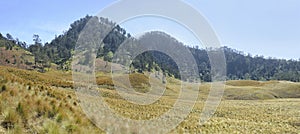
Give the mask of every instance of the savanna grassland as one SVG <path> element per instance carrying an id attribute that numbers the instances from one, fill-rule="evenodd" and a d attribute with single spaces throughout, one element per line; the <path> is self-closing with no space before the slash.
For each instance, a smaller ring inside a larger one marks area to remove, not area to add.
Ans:
<path id="1" fill-rule="evenodd" d="M 83 112 L 74 90 L 71 72 L 67 72 L 52 70 L 42 73 L 8 67 L 0 66 L 0 121 L 1 125 L 0 129 L 0 133 L 49 133 L 53 134 L 68 133 L 103 133 L 103 131 L 96 127 L 87 117 Z M 209 92 L 211 83 L 201 83 L 197 100 L 194 107 L 188 116 L 180 125 L 173 129 L 170 133 L 300 133 L 300 83 L 295 83 L 283 81 L 270 81 L 266 82 L 252 81 L 227 81 L 226 88 L 222 100 L 213 117 L 204 125 L 199 125 L 199 119 Z M 162 97 L 154 103 L 146 106 L 133 104 L 128 102 L 120 96 L 114 88 L 114 84 L 109 73 L 102 72 L 98 72 L 96 76 L 96 81 L 99 86 L 99 90 L 106 103 L 117 113 L 125 117 L 138 120 L 145 119 L 152 119 L 159 116 L 172 108 L 180 92 L 180 81 L 173 78 L 167 78 L 166 83 L 166 89 Z M 136 74 L 128 75 L 132 85 L 137 92 L 143 93 L 150 91 L 149 74 Z M 198 91 L 188 89 L 187 92 L 192 94 Z M 161 79 L 155 79 L 151 82 L 161 83 Z M 186 96 L 186 103 L 190 99 Z"/>

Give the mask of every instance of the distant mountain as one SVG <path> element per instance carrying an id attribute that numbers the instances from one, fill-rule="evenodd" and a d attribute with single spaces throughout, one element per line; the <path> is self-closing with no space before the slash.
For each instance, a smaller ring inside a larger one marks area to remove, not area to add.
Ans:
<path id="1" fill-rule="evenodd" d="M 157 31 L 149 32 L 137 39 L 133 38 L 126 30 L 115 23 L 105 18 L 99 18 L 91 16 L 88 16 L 76 21 L 70 25 L 70 29 L 63 34 L 56 37 L 49 43 L 41 44 L 37 36 L 35 36 L 35 43 L 26 48 L 26 43 L 19 42 L 13 39 L 6 38 L 1 35 L 0 40 L 1 57 L 0 62 L 1 65 L 8 65 L 26 69 L 37 68 L 40 70 L 44 71 L 48 68 L 55 68 L 63 70 L 70 70 L 71 68 L 70 64 L 72 60 L 71 58 L 74 51 L 76 42 L 80 33 L 89 21 L 93 18 L 99 19 L 98 25 L 105 27 L 111 27 L 112 29 L 104 39 L 97 53 L 97 58 L 101 58 L 105 61 L 111 62 L 113 57 L 112 56 L 123 42 L 130 40 L 134 45 L 159 43 L 160 44 L 173 44 L 179 46 L 184 46 L 190 50 L 196 61 L 199 69 L 199 74 L 202 81 L 211 81 L 209 57 L 208 59 L 207 51 L 214 51 L 210 49 L 205 49 L 193 48 L 185 45 L 169 35 L 165 33 Z M 253 56 L 227 47 L 217 48 L 225 52 L 227 67 L 227 78 L 233 80 L 243 79 L 260 80 L 285 80 L 299 82 L 300 80 L 300 61 L 292 60 L 275 59 L 265 58 L 261 56 Z M 180 79 L 180 75 L 176 63 L 166 54 L 156 51 L 148 51 L 135 58 L 131 66 L 138 72 L 160 70 L 166 75 L 173 76 Z"/>
<path id="2" fill-rule="evenodd" d="M 265 58 L 262 56 L 252 56 L 248 53 L 247 55 L 240 51 L 226 47 L 216 48 L 224 51 L 226 59 L 227 69 L 227 79 L 232 80 L 241 80 L 239 79 L 248 80 L 263 80 L 261 81 L 270 80 L 286 80 L 290 81 L 299 82 L 300 80 L 300 61 L 292 60 L 275 59 L 269 58 Z M 147 56 L 143 56 L 143 58 L 137 58 L 138 62 L 137 67 L 142 70 L 150 70 L 156 66 L 149 66 L 153 61 L 165 72 L 176 77 L 180 77 L 176 63 L 168 56 L 159 52 L 150 52 L 153 57 L 148 59 Z M 205 49 L 194 48 L 187 46 L 193 55 L 197 63 L 199 69 L 199 73 L 201 80 L 207 81 L 211 81 L 210 66 L 209 60 L 207 52 L 216 50 L 211 48 Z M 171 36 L 161 32 L 154 32 L 156 31 L 147 33 L 139 39 L 142 43 L 146 44 L 150 44 L 154 41 L 158 43 L 165 44 L 170 43 L 175 45 L 184 45 Z"/>

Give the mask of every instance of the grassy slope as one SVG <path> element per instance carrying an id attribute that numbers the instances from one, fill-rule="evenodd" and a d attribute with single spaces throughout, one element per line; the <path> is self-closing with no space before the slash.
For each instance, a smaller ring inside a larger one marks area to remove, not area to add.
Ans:
<path id="1" fill-rule="evenodd" d="M 15 67 L 26 69 L 32 69 L 32 66 L 30 65 L 34 64 L 34 56 L 29 52 L 19 47 L 15 46 L 11 49 L 11 50 L 4 47 L 0 47 L 0 65 L 10 66 Z"/>
<path id="2" fill-rule="evenodd" d="M 33 71 L 29 71 L 7 67 L 0 66 L 0 87 L 1 91 L 0 96 L 1 103 L 0 108 L 1 113 L 0 118 L 1 125 L 0 132 L 29 133 L 37 132 L 42 133 L 97 133 L 102 132 L 89 121 L 80 108 L 79 103 L 72 88 L 73 86 L 71 73 L 56 71 L 50 71 L 46 73 L 40 73 Z M 269 82 L 243 81 L 228 81 L 222 102 L 211 120 L 203 126 L 198 125 L 198 121 L 211 83 L 203 83 L 200 87 L 199 99 L 187 119 L 174 129 L 171 133 L 181 133 L 188 132 L 193 133 L 197 132 L 208 133 L 242 133 L 246 132 L 251 133 L 300 133 L 300 116 L 300 99 L 291 99 L 299 96 L 300 83 L 279 82 L 275 81 Z M 137 105 L 128 102 L 120 97 L 113 87 L 114 84 L 107 73 L 99 72 L 97 75 L 97 81 L 100 90 L 107 104 L 119 114 L 131 119 L 151 119 L 157 117 L 170 109 L 175 102 L 178 96 L 180 87 L 180 83 L 177 79 L 168 78 L 167 89 L 161 98 L 153 104 L 145 106 Z M 139 92 L 144 92 L 149 90 L 149 84 L 147 76 L 140 74 L 131 74 L 130 78 L 132 86 Z M 196 91 L 187 90 L 190 95 Z M 157 79 L 153 83 L 159 83 L 162 81 Z M 120 78 L 125 76 L 116 76 Z M 188 97 L 184 98 L 188 101 Z"/>
<path id="3" fill-rule="evenodd" d="M 30 71 L 0 66 L 0 86 L 1 90 L 0 97 L 1 102 L 0 109 L 1 114 L 0 119 L 1 123 L 0 132 L 17 133 L 73 133 L 84 133 L 82 132 L 94 133 L 101 132 L 86 118 L 78 105 L 79 104 L 74 93 L 71 89 L 72 85 L 70 73 L 64 73 L 57 71 L 48 72 L 43 74 L 34 71 Z"/>

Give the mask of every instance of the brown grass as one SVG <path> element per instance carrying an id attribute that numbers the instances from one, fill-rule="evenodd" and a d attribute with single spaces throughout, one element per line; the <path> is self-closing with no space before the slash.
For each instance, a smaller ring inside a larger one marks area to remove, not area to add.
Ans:
<path id="1" fill-rule="evenodd" d="M 100 85 L 114 86 L 113 82 L 111 77 L 103 76 L 99 77 L 97 77 L 96 80 L 97 84 Z"/>
<path id="2" fill-rule="evenodd" d="M 101 131 L 92 124 L 84 115 L 78 105 L 74 92 L 69 89 L 73 86 L 65 86 L 65 83 L 73 83 L 64 81 L 72 77 L 62 72 L 50 72 L 43 74 L 35 72 L 0 66 L 0 76 L 3 76 L 3 80 L 0 80 L 0 87 L 2 91 L 0 94 L 0 112 L 4 113 L 2 117 L 0 113 L 0 122 L 1 124 L 0 131 L 5 130 L 5 133 L 55 133 L 72 133 L 78 130 L 87 131 L 94 133 L 100 133 Z M 69 122 L 70 125 L 65 125 L 65 122 Z M 51 76 L 56 75 L 54 78 Z"/>
<path id="3" fill-rule="evenodd" d="M 0 66 L 0 89 L 5 85 L 5 89 L 0 94 L 0 112 L 4 114 L 0 116 L 0 120 L 1 124 L 0 131 L 2 130 L 6 133 L 103 133 L 103 131 L 97 128 L 86 116 L 80 108 L 80 103 L 71 87 L 71 74 L 62 72 L 55 71 L 42 74 L 35 72 Z M 204 83 L 200 86 L 199 97 L 193 109 L 186 119 L 170 133 L 299 133 L 299 111 L 300 103 L 299 99 L 289 99 L 299 97 L 300 93 L 300 83 L 279 82 L 275 81 L 268 82 L 246 81 L 230 81 L 226 83 L 226 88 L 223 99 L 216 112 L 208 123 L 202 126 L 198 124 L 199 118 L 203 109 L 204 103 L 207 97 L 211 83 Z M 172 108 L 180 92 L 180 81 L 172 78 L 168 78 L 167 87 L 163 96 L 153 104 L 144 106 L 130 103 L 125 100 L 112 88 L 100 88 L 99 90 L 105 101 L 115 113 L 125 117 L 137 120 L 146 120 L 158 117 Z M 131 74 L 130 79 L 131 83 L 139 92 L 150 86 L 148 75 L 141 74 Z M 113 86 L 111 78 L 108 74 L 104 73 L 97 77 L 97 84 L 102 85 Z M 196 93 L 187 88 L 186 93 Z M 185 99 L 189 103 L 189 95 Z"/>

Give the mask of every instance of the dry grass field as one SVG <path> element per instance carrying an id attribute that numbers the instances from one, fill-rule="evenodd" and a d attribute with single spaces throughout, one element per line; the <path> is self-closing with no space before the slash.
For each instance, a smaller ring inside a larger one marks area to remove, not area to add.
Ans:
<path id="1" fill-rule="evenodd" d="M 0 124 L 0 133 L 48 133 L 52 134 L 75 133 L 105 133 L 98 128 L 86 117 L 74 92 L 71 72 L 51 71 L 44 73 L 40 73 L 33 71 L 29 71 L 7 67 L 0 66 Z M 227 81 L 226 88 L 222 100 L 213 117 L 204 125 L 199 125 L 199 119 L 209 92 L 211 83 L 200 83 L 198 98 L 195 105 L 186 119 L 180 125 L 173 129 L 170 133 L 268 133 L 300 133 L 300 83 L 295 83 L 280 81 L 259 82 L 255 81 Z M 167 78 L 166 90 L 161 98 L 153 104 L 144 106 L 130 103 L 121 97 L 114 88 L 114 84 L 109 74 L 102 72 L 98 72 L 96 81 L 99 86 L 99 90 L 106 103 L 117 113 L 125 117 L 137 120 L 146 119 L 152 119 L 157 117 L 171 109 L 179 94 L 180 84 L 178 80 L 171 78 Z M 149 79 L 148 75 L 138 74 L 131 74 L 129 78 L 134 89 L 139 92 L 148 92 L 150 88 Z M 189 95 L 196 92 L 192 90 L 186 90 Z M 186 97 L 187 102 L 187 104 L 190 98 Z M 157 79 L 156 82 L 161 82 Z"/>

